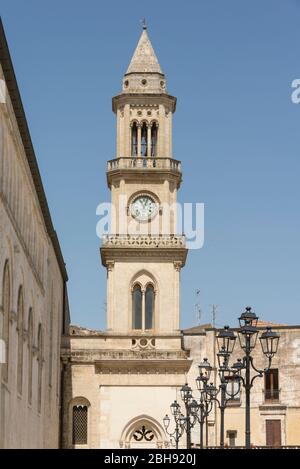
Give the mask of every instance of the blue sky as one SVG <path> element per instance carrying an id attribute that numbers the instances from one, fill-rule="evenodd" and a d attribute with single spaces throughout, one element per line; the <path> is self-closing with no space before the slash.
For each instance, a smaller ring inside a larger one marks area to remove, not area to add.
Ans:
<path id="1" fill-rule="evenodd" d="M 106 160 L 113 158 L 115 150 L 115 120 L 111 108 L 111 97 L 121 90 L 121 81 L 141 32 L 139 20 L 146 16 L 153 46 L 168 80 L 168 91 L 179 99 L 174 120 L 174 157 L 182 161 L 184 174 L 178 200 L 183 202 L 205 202 L 205 243 L 202 249 L 190 252 L 186 266 L 182 271 L 181 327 L 196 326 L 195 302 L 201 304 L 203 323 L 211 320 L 211 304 L 218 305 L 217 324 L 237 325 L 236 318 L 249 303 L 262 319 L 287 324 L 300 323 L 300 249 L 299 195 L 300 106 L 291 102 L 291 82 L 300 76 L 300 0 L 294 0 L 190 0 L 186 2 L 170 0 L 145 2 L 136 1 L 56 0 L 49 1 L 31 0 L 1 0 L 1 13 L 54 224 L 59 236 L 69 275 L 69 292 L 72 322 L 94 328 L 105 328 L 104 307 L 106 292 L 106 273 L 100 262 L 99 243 L 95 230 L 97 219 L 95 212 L 98 203 L 109 200 L 105 174 Z M 196 300 L 196 290 L 200 290 L 200 297 Z"/>

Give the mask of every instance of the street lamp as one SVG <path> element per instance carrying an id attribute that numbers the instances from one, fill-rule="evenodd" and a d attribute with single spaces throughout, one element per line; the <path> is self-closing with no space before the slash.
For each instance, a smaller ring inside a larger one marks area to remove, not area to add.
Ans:
<path id="1" fill-rule="evenodd" d="M 229 354 L 231 354 L 233 351 L 236 339 L 236 337 L 234 333 L 229 328 L 229 326 L 225 326 L 223 330 L 221 330 L 217 336 L 217 343 L 219 351 L 220 352 L 224 351 L 222 352 Z"/>
<path id="2" fill-rule="evenodd" d="M 221 412 L 220 425 L 220 446 L 224 448 L 224 413 L 228 402 L 238 395 L 242 385 L 245 389 L 245 448 L 251 448 L 250 427 L 250 393 L 255 379 L 264 375 L 271 367 L 272 359 L 277 352 L 280 336 L 269 327 L 259 337 L 263 354 L 268 358 L 268 367 L 262 370 L 255 368 L 251 354 L 256 344 L 259 333 L 257 326 L 258 322 L 258 316 L 252 311 L 251 307 L 247 307 L 238 319 L 240 327 L 237 332 L 241 349 L 244 351 L 244 358 L 238 359 L 230 368 L 229 363 L 230 356 L 233 351 L 237 337 L 228 325 L 221 329 L 216 337 L 218 349 L 217 358 L 220 384 L 217 388 L 213 383 L 208 384 L 211 376 L 212 368 L 206 357 L 199 365 L 199 375 L 196 379 L 197 390 L 201 393 L 199 401 L 193 399 L 192 391 L 187 382 L 180 390 L 181 398 L 185 406 L 185 416 L 181 412 L 180 406 L 175 400 L 171 406 L 171 412 L 176 422 L 175 441 L 186 431 L 187 439 L 187 449 L 191 448 L 191 430 L 198 420 L 200 424 L 200 448 L 203 448 L 203 423 L 212 409 L 212 402 L 216 401 Z M 167 433 L 170 421 L 167 414 L 163 420 Z M 228 392 L 228 383 L 238 384 L 237 388 L 233 385 Z M 257 374 L 251 375 L 251 370 Z"/>
<path id="3" fill-rule="evenodd" d="M 268 367 L 262 370 L 258 369 L 254 366 L 253 359 L 251 353 L 255 346 L 259 332 L 257 328 L 258 318 L 251 308 L 247 306 L 245 312 L 240 316 L 239 321 L 240 326 L 238 333 L 240 345 L 245 354 L 242 360 L 238 360 L 232 367 L 237 373 L 237 377 L 245 389 L 245 444 L 246 448 L 251 448 L 250 417 L 250 394 L 254 381 L 258 377 L 262 377 L 270 368 L 272 360 L 278 349 L 279 335 L 268 327 L 266 331 L 261 334 L 260 339 L 262 350 L 264 354 L 269 360 Z M 251 377 L 251 369 L 255 371 L 255 375 Z M 242 376 L 242 371 L 245 370 L 245 377 Z"/>
<path id="4" fill-rule="evenodd" d="M 187 449 L 190 449 L 191 445 L 191 431 L 192 425 L 191 420 L 190 403 L 192 399 L 192 391 L 190 387 L 187 383 L 180 389 L 181 398 L 184 403 L 185 407 L 185 424 L 187 438 L 186 441 Z"/>
<path id="5" fill-rule="evenodd" d="M 270 329 L 272 328 L 271 327 L 267 327 L 265 332 L 262 333 L 260 339 L 262 350 L 266 357 L 270 359 L 272 359 L 277 352 L 278 348 L 279 340 L 280 335 Z"/>
<path id="6" fill-rule="evenodd" d="M 229 330 L 229 326 L 225 326 L 223 330 L 217 335 L 217 340 L 219 352 L 217 355 L 219 380 L 220 378 L 220 384 L 218 388 L 212 383 L 207 387 L 207 393 L 211 401 L 216 401 L 220 410 L 220 446 L 224 448 L 224 434 L 225 412 L 228 401 L 234 398 L 238 394 L 240 387 L 240 383 L 237 391 L 232 388 L 229 393 L 227 385 L 230 382 L 236 381 L 236 370 L 229 368 L 229 361 L 230 355 L 233 351 L 236 338 L 233 331 Z M 220 398 L 218 398 L 218 394 L 220 394 Z"/>
<path id="7" fill-rule="evenodd" d="M 208 382 L 211 374 L 212 368 L 207 358 L 204 358 L 202 362 L 198 365 L 199 371 L 199 375 L 196 379 L 197 388 L 200 394 L 199 403 L 196 401 L 197 406 L 194 406 L 195 415 L 200 425 L 200 449 L 204 448 L 203 447 L 203 428 L 208 416 L 212 409 L 212 404 L 210 400 L 208 400 L 207 389 Z"/>
<path id="8" fill-rule="evenodd" d="M 166 432 L 170 437 L 171 441 L 174 440 L 176 448 L 177 450 L 178 448 L 180 438 L 182 435 L 184 427 L 184 421 L 182 420 L 182 416 L 180 408 L 180 406 L 176 400 L 170 405 L 172 415 L 174 418 L 175 424 L 175 428 L 173 432 L 170 432 L 169 429 L 170 421 L 170 417 L 166 414 L 163 420 L 163 424 Z"/>

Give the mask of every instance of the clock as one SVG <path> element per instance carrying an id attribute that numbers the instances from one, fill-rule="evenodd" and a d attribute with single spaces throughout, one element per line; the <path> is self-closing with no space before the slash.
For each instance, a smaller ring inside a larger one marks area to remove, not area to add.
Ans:
<path id="1" fill-rule="evenodd" d="M 150 219 L 156 214 L 157 210 L 157 204 L 154 200 L 153 198 L 148 195 L 140 195 L 134 199 L 130 206 L 130 211 L 132 216 L 138 220 L 141 221 L 146 221 Z"/>

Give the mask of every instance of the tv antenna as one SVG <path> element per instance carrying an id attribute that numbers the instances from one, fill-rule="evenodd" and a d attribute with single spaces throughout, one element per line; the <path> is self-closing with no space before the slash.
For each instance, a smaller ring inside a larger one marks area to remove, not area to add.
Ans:
<path id="1" fill-rule="evenodd" d="M 213 304 L 211 305 L 212 311 L 211 310 L 212 318 L 212 325 L 215 329 L 216 323 L 216 319 L 218 307 L 218 305 Z"/>
<path id="2" fill-rule="evenodd" d="M 202 313 L 202 311 L 200 303 L 200 289 L 199 289 L 197 290 L 196 291 L 196 300 L 195 307 L 196 317 L 196 321 L 197 325 L 200 325 L 201 321 Z"/>

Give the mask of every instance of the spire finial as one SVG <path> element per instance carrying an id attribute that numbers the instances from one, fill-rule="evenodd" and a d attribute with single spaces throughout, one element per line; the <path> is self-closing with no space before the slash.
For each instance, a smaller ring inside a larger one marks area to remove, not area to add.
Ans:
<path id="1" fill-rule="evenodd" d="M 144 17 L 141 21 L 143 30 L 146 30 L 147 28 L 146 18 Z"/>

